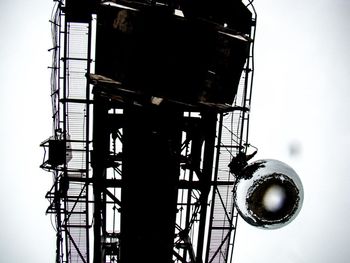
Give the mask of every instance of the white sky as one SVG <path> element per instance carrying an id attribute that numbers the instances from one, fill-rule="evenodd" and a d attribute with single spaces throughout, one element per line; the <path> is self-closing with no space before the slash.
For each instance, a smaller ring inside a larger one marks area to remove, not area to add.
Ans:
<path id="1" fill-rule="evenodd" d="M 350 180 L 348 173 L 350 160 L 347 152 L 350 145 L 350 131 L 347 116 L 350 112 L 350 56 L 349 47 L 350 17 L 350 1 L 346 0 L 256 0 L 255 4 L 258 14 L 258 22 L 256 44 L 256 66 L 251 117 L 250 142 L 259 148 L 258 158 L 274 158 L 286 162 L 298 172 L 304 185 L 305 197 L 303 209 L 297 218 L 285 228 L 269 231 L 254 228 L 239 220 L 234 258 L 236 263 L 315 263 L 349 263 L 350 229 L 347 222 L 350 214 L 350 195 L 348 191 Z M 1 78 L 0 115 L 1 164 L 0 169 L 0 205 L 1 209 L 0 226 L 0 261 L 10 263 L 24 262 L 43 263 L 54 262 L 55 244 L 55 233 L 50 224 L 50 216 L 44 216 L 48 203 L 43 197 L 51 185 L 51 175 L 39 169 L 44 151 L 38 145 L 51 134 L 51 115 L 49 78 L 50 72 L 47 68 L 51 62 L 50 53 L 45 51 L 51 47 L 51 40 L 49 20 L 53 3 L 49 0 L 3 0 L 0 4 L 0 74 Z M 290 147 L 297 147 L 299 154 L 290 155 Z"/>
<path id="2" fill-rule="evenodd" d="M 304 185 L 305 195 L 303 208 L 296 220 L 284 228 L 272 231 L 259 230 L 248 225 L 240 219 L 236 242 L 235 263 L 255 263 L 259 262 L 280 263 L 302 263 L 306 262 L 325 263 L 329 262 L 342 263 L 349 262 L 350 256 L 349 244 L 350 238 L 350 229 L 347 224 L 350 213 L 350 195 L 348 189 L 350 178 L 348 174 L 349 164 L 350 129 L 347 116 L 350 111 L 350 54 L 349 50 L 350 44 L 349 36 L 350 28 L 350 2 L 343 0 L 284 0 L 280 1 L 264 0 L 255 0 L 255 6 L 258 12 L 258 22 L 256 42 L 256 73 L 254 83 L 250 133 L 251 143 L 259 147 L 259 152 L 256 158 L 276 158 L 290 164 L 299 174 Z M 294 144 L 299 146 L 299 155 L 290 156 L 290 149 Z"/>

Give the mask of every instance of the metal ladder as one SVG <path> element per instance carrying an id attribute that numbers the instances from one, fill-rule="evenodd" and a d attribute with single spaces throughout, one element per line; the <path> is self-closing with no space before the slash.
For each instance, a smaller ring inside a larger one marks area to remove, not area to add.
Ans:
<path id="1" fill-rule="evenodd" d="M 232 262 L 234 245 L 236 234 L 238 215 L 233 203 L 233 195 L 235 179 L 229 172 L 228 165 L 233 157 L 237 155 L 239 151 L 245 151 L 248 145 L 249 117 L 253 81 L 254 65 L 254 42 L 255 36 L 256 14 L 252 5 L 253 20 L 252 18 L 252 29 L 250 37 L 251 43 L 248 57 L 243 71 L 235 100 L 233 105 L 234 111 L 227 113 L 221 113 L 218 123 L 219 130 L 217 135 L 216 156 L 216 161 L 214 169 L 214 183 L 211 202 L 211 219 L 209 229 L 207 253 L 205 262 L 212 263 L 223 263 Z"/>
<path id="2" fill-rule="evenodd" d="M 64 145 L 64 161 L 53 165 L 51 160 L 44 161 L 42 168 L 53 172 L 54 178 L 54 184 L 46 196 L 50 202 L 47 213 L 55 215 L 55 225 L 57 233 L 57 240 L 56 263 L 79 263 L 89 263 L 89 230 L 92 220 L 89 216 L 89 186 L 90 169 L 89 156 L 91 140 L 89 132 L 90 118 L 90 87 L 85 76 L 90 73 L 91 55 L 91 23 L 82 23 L 66 21 L 61 2 L 58 2 L 51 21 L 53 38 L 53 48 L 49 50 L 53 53 L 51 84 L 51 92 L 53 115 L 53 136 L 41 144 L 44 148 L 48 148 L 50 157 L 50 141 L 58 141 Z"/>

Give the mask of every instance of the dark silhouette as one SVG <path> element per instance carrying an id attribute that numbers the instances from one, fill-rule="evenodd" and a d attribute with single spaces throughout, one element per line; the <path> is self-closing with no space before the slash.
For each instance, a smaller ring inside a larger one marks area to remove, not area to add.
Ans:
<path id="1" fill-rule="evenodd" d="M 247 155 L 247 154 L 243 152 L 239 152 L 235 157 L 234 156 L 228 166 L 230 170 L 230 173 L 234 174 L 235 176 L 239 177 L 243 169 L 247 165 L 249 160 L 250 160 L 256 155 L 257 151 L 257 150 L 252 153 L 253 154 Z"/>
<path id="2" fill-rule="evenodd" d="M 234 215 L 225 212 L 233 210 L 233 204 L 222 199 L 230 195 L 218 191 L 233 191 L 233 182 L 221 178 L 217 168 L 223 154 L 228 159 L 231 153 L 220 144 L 224 115 L 239 111 L 243 120 L 239 125 L 248 126 L 249 108 L 234 104 L 236 96 L 245 99 L 247 107 L 250 99 L 247 92 L 253 83 L 241 79 L 252 79 L 252 43 L 254 39 L 253 9 L 242 4 L 241 0 L 200 1 L 196 0 L 169 0 L 149 1 L 117 0 L 104 4 L 96 0 L 66 0 L 56 2 L 57 7 L 51 20 L 54 44 L 51 87 L 54 127 L 54 136 L 41 144 L 49 153 L 41 167 L 54 173 L 54 184 L 46 196 L 50 202 L 47 212 L 55 215 L 56 243 L 56 263 L 92 262 L 97 263 L 113 262 L 130 263 L 151 262 L 155 263 L 222 262 L 230 248 L 234 229 Z M 182 9 L 183 17 L 175 14 L 175 9 Z M 245 134 L 238 133 L 236 137 L 246 141 Z M 238 142 L 234 147 L 243 147 Z M 219 218 L 226 214 L 225 220 Z M 92 73 L 92 61 L 95 69 Z"/>

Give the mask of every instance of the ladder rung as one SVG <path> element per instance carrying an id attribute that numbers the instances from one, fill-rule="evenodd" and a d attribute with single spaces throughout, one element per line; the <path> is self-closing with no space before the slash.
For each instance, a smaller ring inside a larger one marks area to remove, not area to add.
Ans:
<path id="1" fill-rule="evenodd" d="M 66 98 L 64 99 L 60 99 L 61 104 L 62 103 L 67 103 L 65 102 L 72 103 L 77 103 L 92 104 L 93 102 L 93 100 L 81 99 L 70 99 Z"/>
<path id="2" fill-rule="evenodd" d="M 71 224 L 73 225 L 68 224 L 64 224 L 66 225 L 63 225 L 63 227 L 68 228 L 89 228 L 90 226 L 86 224 L 87 225 L 77 225 Z"/>
<path id="3" fill-rule="evenodd" d="M 85 61 L 92 61 L 92 59 L 84 58 L 78 58 L 68 57 L 64 57 L 62 58 L 63 62 L 65 60 L 70 60 Z"/>
<path id="4" fill-rule="evenodd" d="M 66 213 L 69 215 L 81 214 L 85 214 L 88 212 L 84 211 L 79 211 L 73 212 L 75 211 L 70 211 Z"/>
<path id="5" fill-rule="evenodd" d="M 218 147 L 227 148 L 235 148 L 240 149 L 238 148 L 243 148 L 243 146 L 237 145 L 218 145 Z"/>
<path id="6" fill-rule="evenodd" d="M 233 230 L 236 228 L 233 226 L 230 227 L 230 226 L 226 227 L 213 227 L 210 229 L 215 230 Z"/>

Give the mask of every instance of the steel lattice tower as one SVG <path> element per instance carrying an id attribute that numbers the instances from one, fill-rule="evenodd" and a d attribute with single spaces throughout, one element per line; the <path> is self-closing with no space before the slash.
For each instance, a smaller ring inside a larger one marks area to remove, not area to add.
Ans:
<path id="1" fill-rule="evenodd" d="M 52 136 L 41 144 L 45 150 L 45 158 L 41 167 L 53 173 L 53 185 L 46 195 L 50 202 L 47 212 L 53 216 L 57 233 L 56 263 L 81 262 L 85 263 L 118 262 L 126 263 L 147 262 L 163 263 L 168 262 L 232 262 L 237 216 L 232 194 L 235 179 L 229 171 L 228 164 L 239 152 L 246 152 L 249 145 L 248 138 L 249 116 L 254 67 L 253 55 L 256 15 L 252 2 L 230 1 L 119 1 L 68 0 L 56 1 L 51 21 L 53 42 L 52 57 L 51 95 L 53 114 Z"/>

